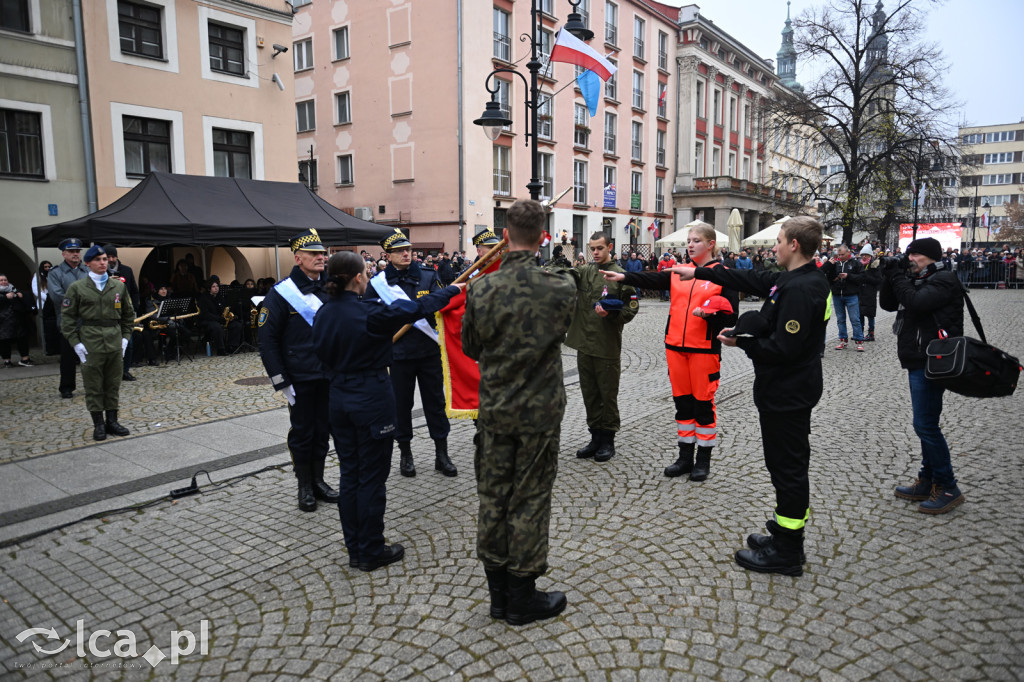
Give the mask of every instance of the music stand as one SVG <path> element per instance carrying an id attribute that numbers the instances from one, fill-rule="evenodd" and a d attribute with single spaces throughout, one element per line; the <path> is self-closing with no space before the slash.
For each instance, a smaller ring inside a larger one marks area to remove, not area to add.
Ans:
<path id="1" fill-rule="evenodd" d="M 192 297 L 185 297 L 187 298 L 165 299 L 161 302 L 156 316 L 160 318 L 172 318 L 174 334 L 177 364 L 180 365 L 181 355 L 181 348 L 179 328 L 179 323 L 177 319 L 173 319 L 187 314 L 190 310 L 193 299 Z M 185 356 L 190 361 L 194 361 L 191 355 L 186 349 Z"/>
<path id="2" fill-rule="evenodd" d="M 240 286 L 222 286 L 220 292 L 223 297 L 225 305 L 235 312 L 236 318 L 243 326 L 243 332 L 240 344 L 230 353 L 231 356 L 243 350 L 256 352 L 257 348 L 248 342 L 244 330 L 249 327 L 252 306 L 245 288 Z"/>

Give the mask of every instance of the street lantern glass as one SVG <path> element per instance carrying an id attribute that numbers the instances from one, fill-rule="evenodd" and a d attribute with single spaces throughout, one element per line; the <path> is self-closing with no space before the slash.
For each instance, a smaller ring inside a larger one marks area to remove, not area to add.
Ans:
<path id="1" fill-rule="evenodd" d="M 485 110 L 481 116 L 473 121 L 474 124 L 483 127 L 485 135 L 492 141 L 496 139 L 500 134 L 503 128 L 512 124 L 511 119 L 506 116 L 501 110 L 500 103 L 493 99 L 486 104 Z"/>

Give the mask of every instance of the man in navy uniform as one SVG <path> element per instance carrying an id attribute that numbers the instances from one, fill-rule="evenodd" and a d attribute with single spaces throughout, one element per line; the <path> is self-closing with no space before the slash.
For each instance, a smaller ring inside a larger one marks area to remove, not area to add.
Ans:
<path id="1" fill-rule="evenodd" d="M 477 254 L 476 258 L 466 264 L 467 268 L 484 256 L 495 246 L 501 241 L 494 232 L 489 228 L 485 227 L 472 238 L 472 242 L 476 248 Z"/>
<path id="2" fill-rule="evenodd" d="M 447 437 L 451 428 L 445 412 L 442 363 L 434 317 L 419 321 L 394 343 L 391 376 L 396 401 L 397 425 L 395 438 L 400 449 L 400 474 L 411 478 L 416 472 L 411 450 L 414 391 L 418 383 L 429 434 L 435 444 L 435 469 L 446 476 L 453 477 L 457 475 L 457 469 L 450 459 L 447 450 Z M 436 271 L 421 266 L 412 260 L 412 244 L 401 230 L 397 229 L 380 243 L 387 254 L 389 263 L 383 272 L 374 277 L 364 296 L 366 300 L 379 299 L 387 304 L 404 299 L 413 301 L 443 288 Z"/>
<path id="3" fill-rule="evenodd" d="M 59 247 L 62 252 L 63 262 L 50 270 L 47 276 L 48 294 L 54 302 L 57 313 L 56 323 L 59 330 L 61 327 L 61 304 L 68 288 L 73 282 L 87 277 L 90 271 L 88 267 L 83 264 L 81 255 L 82 243 L 80 239 L 72 237 L 60 242 Z M 62 398 L 71 399 L 76 386 L 76 373 L 79 360 L 73 348 L 62 333 L 60 344 L 60 376 L 59 391 Z"/>
<path id="4" fill-rule="evenodd" d="M 275 390 L 280 390 L 288 401 L 291 426 L 287 439 L 298 484 L 298 506 L 301 511 L 315 511 L 318 500 L 334 504 L 338 502 L 338 493 L 325 483 L 324 474 L 330 431 L 328 403 L 329 383 L 322 366 L 313 349 L 312 326 L 315 314 L 328 296 L 322 289 L 324 269 L 328 255 L 315 229 L 310 229 L 291 239 L 290 246 L 296 263 L 289 276 L 274 286 L 263 301 L 258 318 L 258 335 L 261 358 Z"/>

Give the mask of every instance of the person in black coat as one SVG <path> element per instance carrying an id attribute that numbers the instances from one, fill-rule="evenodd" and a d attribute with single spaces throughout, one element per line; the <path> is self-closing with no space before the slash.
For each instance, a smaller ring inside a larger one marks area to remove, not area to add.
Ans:
<path id="1" fill-rule="evenodd" d="M 234 351 L 240 343 L 242 330 L 240 322 L 233 310 L 228 312 L 235 316 L 228 321 L 224 315 L 226 304 L 224 298 L 220 292 L 220 286 L 218 281 L 212 280 L 203 284 L 201 294 L 196 301 L 199 312 L 197 323 L 204 332 L 204 336 L 218 355 L 226 355 Z"/>
<path id="2" fill-rule="evenodd" d="M 393 354 L 392 336 L 405 324 L 412 323 L 444 307 L 465 285 L 451 285 L 415 299 L 399 299 L 389 304 L 366 297 L 368 281 L 363 260 L 353 252 L 341 251 L 328 260 L 326 290 L 330 297 L 316 315 L 313 327 L 313 347 L 330 381 L 329 402 L 330 427 L 341 468 L 339 511 L 350 567 L 370 571 L 399 560 L 405 555 L 401 544 L 387 545 L 384 536 L 384 515 L 386 504 L 386 482 L 390 469 L 394 435 L 397 429 L 396 400 L 388 370 Z"/>
<path id="3" fill-rule="evenodd" d="M 860 320 L 865 342 L 875 342 L 875 318 L 876 314 L 878 289 L 882 280 L 882 274 L 879 262 L 875 259 L 871 245 L 867 243 L 860 252 L 859 259 L 863 269 L 859 294 L 859 306 Z M 865 318 L 867 322 L 867 327 L 865 327 Z"/>
<path id="4" fill-rule="evenodd" d="M 116 246 L 107 244 L 104 248 L 108 256 L 108 275 L 121 279 L 124 283 L 135 311 L 141 311 L 140 291 L 133 270 L 127 265 L 119 261 Z M 123 360 L 123 381 L 135 381 L 135 377 L 130 372 L 133 358 L 134 342 L 134 333 L 129 341 Z"/>

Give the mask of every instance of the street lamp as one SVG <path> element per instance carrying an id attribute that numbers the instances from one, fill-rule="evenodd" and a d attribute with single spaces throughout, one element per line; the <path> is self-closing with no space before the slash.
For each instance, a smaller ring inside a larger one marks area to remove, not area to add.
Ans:
<path id="1" fill-rule="evenodd" d="M 922 175 L 926 163 L 923 154 L 923 149 L 924 137 L 919 138 L 919 146 L 917 164 L 917 182 L 915 186 L 917 193 L 913 200 L 914 206 L 913 231 L 913 239 L 917 239 L 919 208 L 920 200 L 925 195 Z M 929 171 L 941 170 L 941 165 L 936 157 Z M 929 142 L 936 151 L 939 145 L 938 141 L 933 140 Z"/>
<path id="2" fill-rule="evenodd" d="M 538 42 L 542 28 L 541 0 L 531 0 L 531 31 L 529 35 L 524 34 L 520 40 L 530 40 L 530 60 L 525 64 L 530 74 L 529 82 L 521 72 L 513 68 L 496 68 L 485 78 L 485 86 L 491 97 L 482 115 L 472 122 L 482 127 L 486 136 L 493 141 L 500 135 L 502 128 L 512 125 L 512 119 L 502 111 L 497 98 L 499 86 L 495 81 L 496 75 L 502 73 L 514 74 L 522 80 L 530 95 L 523 100 L 527 123 L 524 138 L 530 146 L 531 156 L 531 180 L 526 186 L 532 200 L 538 200 L 543 184 L 539 178 L 539 160 L 537 135 L 540 92 L 538 82 L 539 71 L 543 65 L 538 57 Z M 587 28 L 577 10 L 581 0 L 569 0 L 572 9 L 563 28 L 585 43 L 593 38 L 594 33 Z"/>
<path id="3" fill-rule="evenodd" d="M 984 213 L 983 215 L 988 215 L 988 224 L 986 227 L 987 232 L 986 236 L 988 241 L 991 241 L 991 237 L 990 233 L 991 229 L 991 222 L 992 218 L 991 213 L 991 206 L 986 198 L 982 206 Z"/>

